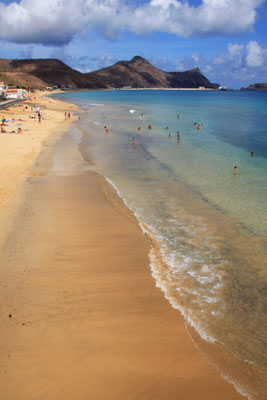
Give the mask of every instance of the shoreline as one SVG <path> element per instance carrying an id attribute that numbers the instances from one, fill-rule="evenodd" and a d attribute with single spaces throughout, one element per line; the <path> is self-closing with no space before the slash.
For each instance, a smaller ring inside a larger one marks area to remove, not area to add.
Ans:
<path id="1" fill-rule="evenodd" d="M 181 398 L 202 399 L 239 399 L 243 398 L 210 367 L 204 357 L 194 346 L 186 332 L 183 319 L 172 309 L 160 290 L 156 288 L 148 266 L 148 244 L 141 232 L 137 222 L 125 217 L 130 211 L 125 209 L 110 186 L 104 183 L 100 192 L 99 181 L 103 178 L 87 171 L 84 163 L 70 134 L 66 133 L 51 144 L 37 160 L 32 167 L 32 171 L 23 189 L 25 194 L 24 201 L 5 246 L 3 257 L 4 265 L 4 286 L 1 297 L 6 306 L 2 322 L 4 328 L 2 358 L 5 362 L 1 372 L 1 385 L 6 399 L 19 400 L 48 398 L 81 399 L 87 396 L 98 399 L 142 398 L 169 399 Z M 55 150 L 59 153 L 56 166 L 49 161 Z M 115 201 L 117 208 L 110 206 L 111 198 Z M 7 317 L 11 309 L 13 318 Z M 44 164 L 47 168 L 43 175 Z M 105 387 L 101 384 L 105 378 Z"/>

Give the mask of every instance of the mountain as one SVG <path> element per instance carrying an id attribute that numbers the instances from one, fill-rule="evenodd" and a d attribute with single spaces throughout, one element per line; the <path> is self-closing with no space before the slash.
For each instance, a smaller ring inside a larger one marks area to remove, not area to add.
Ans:
<path id="1" fill-rule="evenodd" d="M 26 59 L 16 60 L 0 59 L 0 72 L 7 76 L 12 81 L 17 81 L 19 85 L 30 86 L 37 88 L 43 88 L 48 86 L 52 86 L 76 88 L 81 88 L 86 87 L 87 80 L 83 74 L 69 67 L 61 61 L 54 59 Z"/>
<path id="2" fill-rule="evenodd" d="M 0 78 L 9 83 L 27 87 L 40 88 L 51 86 L 66 87 L 72 89 L 96 89 L 119 88 L 126 86 L 130 86 L 134 88 L 196 88 L 203 86 L 206 88 L 217 89 L 219 85 L 211 83 L 201 72 L 198 68 L 182 72 L 165 72 L 155 67 L 142 57 L 137 56 L 129 61 L 121 61 L 109 67 L 88 73 L 82 73 L 73 69 L 57 59 L 26 59 L 18 60 L 0 59 Z"/>
<path id="3" fill-rule="evenodd" d="M 95 80 L 98 79 L 108 87 L 116 87 L 131 86 L 134 88 L 198 88 L 203 85 L 207 88 L 217 89 L 219 85 L 210 83 L 200 71 L 198 68 L 182 72 L 165 72 L 155 67 L 145 59 L 139 56 L 135 56 L 131 61 L 122 61 L 118 62 L 112 66 L 86 74 L 88 78 Z"/>
<path id="4" fill-rule="evenodd" d="M 266 91 L 267 89 L 267 83 L 257 83 L 255 84 L 250 85 L 246 88 L 241 88 L 241 90 L 251 90 Z"/>

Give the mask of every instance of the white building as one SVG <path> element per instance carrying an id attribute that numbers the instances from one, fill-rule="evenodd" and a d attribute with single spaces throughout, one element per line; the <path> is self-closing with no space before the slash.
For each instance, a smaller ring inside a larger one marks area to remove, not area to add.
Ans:
<path id="1" fill-rule="evenodd" d="M 23 94 L 23 90 L 21 89 L 8 89 L 5 91 L 5 95 L 6 99 L 22 99 L 24 98 Z"/>

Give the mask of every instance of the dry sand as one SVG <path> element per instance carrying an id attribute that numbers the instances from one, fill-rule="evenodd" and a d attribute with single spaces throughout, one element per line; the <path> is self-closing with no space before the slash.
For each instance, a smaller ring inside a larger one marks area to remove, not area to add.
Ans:
<path id="1" fill-rule="evenodd" d="M 22 103 L 23 107 L 19 104 L 6 110 L 1 110 L 0 119 L 5 118 L 7 122 L 3 128 L 7 133 L 0 133 L 0 243 L 3 243 L 4 238 L 10 228 L 10 223 L 15 210 L 20 203 L 23 187 L 25 180 L 31 174 L 29 170 L 36 158 L 45 150 L 47 154 L 49 146 L 52 152 L 52 146 L 64 132 L 68 131 L 71 123 L 78 118 L 72 114 L 78 108 L 74 105 L 65 103 L 62 101 L 44 97 L 45 92 L 38 92 L 31 95 L 31 99 L 27 100 Z M 32 173 L 41 176 L 46 174 L 49 167 L 49 163 L 45 169 L 37 168 Z M 35 108 L 39 105 L 42 118 L 40 124 L 37 119 L 30 118 L 30 116 L 36 116 Z M 65 118 L 65 112 L 70 113 L 70 118 Z M 18 128 L 22 128 L 22 133 L 18 134 Z"/>
<path id="2" fill-rule="evenodd" d="M 1 175 L 8 174 L 15 179 L 9 184 L 8 178 L 3 181 L 1 203 L 6 205 L 1 211 L 0 222 L 7 213 L 7 198 L 11 200 L 19 187 L 17 203 L 18 211 L 1 236 L 6 239 L 2 247 L 1 264 L 1 300 L 0 398 L 4 400 L 67 400 L 174 399 L 237 400 L 243 398 L 209 365 L 204 357 L 194 346 L 186 332 L 183 320 L 177 311 L 172 309 L 160 290 L 156 288 L 150 272 L 148 258 L 149 244 L 134 220 L 108 185 L 99 177 L 87 171 L 73 138 L 69 133 L 55 146 L 49 147 L 36 159 L 49 137 L 49 132 L 44 131 L 39 142 L 39 126 L 29 137 L 38 138 L 38 145 L 33 145 L 26 135 L 0 136 L 1 146 L 0 155 L 6 144 L 5 139 L 11 141 L 10 150 L 19 143 L 22 149 L 15 162 L 13 152 L 1 162 Z M 59 120 L 51 116 L 50 134 L 66 126 L 61 108 Z M 107 201 L 106 197 L 116 199 L 116 209 Z M 56 152 L 53 157 L 54 163 L 49 162 L 54 148 Z"/>

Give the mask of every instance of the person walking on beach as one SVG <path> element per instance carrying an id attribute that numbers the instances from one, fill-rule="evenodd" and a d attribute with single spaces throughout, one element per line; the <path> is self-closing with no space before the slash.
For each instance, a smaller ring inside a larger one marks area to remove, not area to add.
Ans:
<path id="1" fill-rule="evenodd" d="M 41 123 L 41 114 L 39 110 L 38 115 L 38 122 Z"/>

